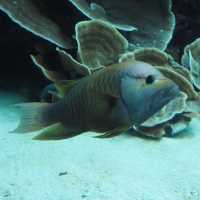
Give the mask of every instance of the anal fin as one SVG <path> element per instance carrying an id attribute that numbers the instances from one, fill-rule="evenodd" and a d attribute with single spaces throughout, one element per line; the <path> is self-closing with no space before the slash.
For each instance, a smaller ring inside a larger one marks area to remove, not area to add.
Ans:
<path id="1" fill-rule="evenodd" d="M 78 135 L 82 133 L 82 131 L 73 130 L 69 130 L 61 123 L 58 123 L 54 124 L 46 128 L 38 135 L 33 138 L 35 140 L 58 140 L 70 138 Z"/>

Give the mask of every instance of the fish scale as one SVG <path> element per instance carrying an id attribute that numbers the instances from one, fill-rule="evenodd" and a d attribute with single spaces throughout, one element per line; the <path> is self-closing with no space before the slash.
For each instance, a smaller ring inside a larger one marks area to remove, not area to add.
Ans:
<path id="1" fill-rule="evenodd" d="M 146 120 L 179 94 L 180 91 L 177 85 L 172 81 L 163 76 L 162 74 L 151 65 L 143 62 L 139 62 L 131 59 L 128 61 L 109 66 L 94 73 L 75 82 L 64 82 L 63 84 L 70 84 L 66 85 L 58 84 L 59 90 L 65 93 L 64 99 L 63 99 L 55 104 L 41 103 L 31 104 L 20 104 L 19 108 L 22 108 L 22 115 L 20 123 L 18 127 L 15 131 L 28 132 L 30 127 L 31 131 L 47 127 L 48 128 L 42 131 L 40 135 L 36 136 L 36 139 L 45 140 L 62 139 L 75 136 L 87 131 L 92 131 L 106 133 L 101 137 L 110 137 L 118 135 L 134 125 L 138 127 Z M 150 83 L 146 81 L 149 76 L 154 76 L 155 80 Z M 33 116 L 40 116 L 36 118 Z"/>

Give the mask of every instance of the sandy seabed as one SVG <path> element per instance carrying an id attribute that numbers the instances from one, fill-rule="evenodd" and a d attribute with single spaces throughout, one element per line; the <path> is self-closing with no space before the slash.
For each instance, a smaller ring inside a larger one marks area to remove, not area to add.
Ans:
<path id="1" fill-rule="evenodd" d="M 19 119 L 17 115 L 9 110 L 7 105 L 11 103 L 19 102 L 23 100 L 15 95 L 10 95 L 2 92 L 0 95 L 0 200 L 108 200 L 200 200 L 200 123 L 197 119 L 193 120 L 189 129 L 178 136 L 174 138 L 164 138 L 158 141 L 145 139 L 124 134 L 115 138 L 107 139 L 98 139 L 91 137 L 96 133 L 87 133 L 67 140 L 57 141 L 35 141 L 31 138 L 38 133 L 25 134 L 11 134 L 10 131 L 16 127 Z"/>

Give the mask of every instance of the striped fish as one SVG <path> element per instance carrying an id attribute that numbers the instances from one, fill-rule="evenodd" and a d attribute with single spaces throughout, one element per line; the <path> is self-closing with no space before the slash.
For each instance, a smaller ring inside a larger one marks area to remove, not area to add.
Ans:
<path id="1" fill-rule="evenodd" d="M 43 131 L 33 139 L 46 140 L 53 140 L 69 138 L 88 131 L 103 133 L 96 137 L 112 137 L 120 134 L 133 126 L 137 127 L 159 110 L 171 100 L 177 96 L 180 91 L 177 85 L 169 79 L 163 76 L 159 71 L 149 64 L 131 59 L 124 62 L 112 65 L 98 71 L 77 81 L 61 81 L 56 83 L 56 86 L 62 95 L 63 96 L 60 101 L 53 103 L 44 103 L 38 102 L 17 104 L 13 106 L 21 112 L 21 119 L 18 127 L 13 132 L 21 132 L 23 133 L 41 130 Z"/>

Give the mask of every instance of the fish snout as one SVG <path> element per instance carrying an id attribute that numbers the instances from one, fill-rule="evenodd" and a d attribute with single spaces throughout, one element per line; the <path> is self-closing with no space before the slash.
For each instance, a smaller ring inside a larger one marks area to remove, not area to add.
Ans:
<path id="1" fill-rule="evenodd" d="M 155 86 L 155 93 L 152 95 L 151 100 L 152 98 L 151 105 L 153 106 L 154 104 L 158 105 L 158 107 L 166 104 L 171 100 L 178 96 L 180 94 L 180 90 L 177 84 L 176 84 L 172 81 L 169 79 L 163 79 L 165 80 L 160 80 L 160 82 L 158 82 L 159 86 L 160 87 Z"/>
<path id="2" fill-rule="evenodd" d="M 145 87 L 141 86 L 143 85 L 135 81 L 135 87 L 134 85 L 130 86 L 130 82 L 126 77 L 122 83 L 121 89 L 122 97 L 124 103 L 127 110 L 129 114 L 130 119 L 133 123 L 133 125 L 138 126 L 141 124 L 157 112 L 171 100 L 178 96 L 180 93 L 179 87 L 172 81 L 169 79 L 164 79 L 156 80 L 156 82 Z"/>

